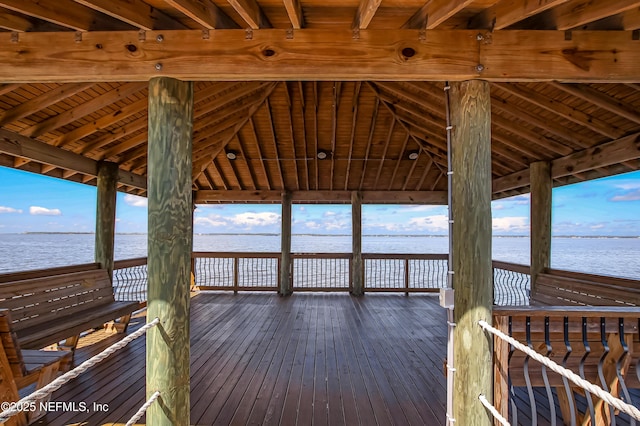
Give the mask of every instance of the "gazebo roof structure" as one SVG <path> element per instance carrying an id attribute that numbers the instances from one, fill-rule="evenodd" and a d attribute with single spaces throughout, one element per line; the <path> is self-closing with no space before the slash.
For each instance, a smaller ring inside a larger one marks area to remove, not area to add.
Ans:
<path id="1" fill-rule="evenodd" d="M 0 87 L 0 165 L 95 185 L 97 161 L 116 162 L 120 168 L 119 191 L 146 195 L 147 153 L 147 79 L 159 74 L 195 81 L 193 156 L 193 186 L 196 202 L 280 202 L 282 191 L 292 191 L 294 202 L 350 202 L 350 191 L 363 191 L 363 202 L 405 202 L 446 203 L 447 161 L 445 81 L 478 78 L 491 80 L 493 197 L 497 198 L 529 192 L 529 163 L 551 160 L 555 186 L 639 169 L 640 101 L 640 1 L 549 0 L 541 2 L 494 0 L 421 1 L 173 0 L 38 0 L 1 0 L 0 13 Z"/>

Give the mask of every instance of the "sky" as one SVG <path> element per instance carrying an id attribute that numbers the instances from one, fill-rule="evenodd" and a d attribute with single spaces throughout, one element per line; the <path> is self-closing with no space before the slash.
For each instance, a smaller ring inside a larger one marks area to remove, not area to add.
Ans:
<path id="1" fill-rule="evenodd" d="M 49 232 L 93 232 L 95 228 L 96 206 L 96 187 L 90 186 L 7 168 L 0 166 L 0 233 Z M 552 233 L 556 236 L 568 235 L 585 236 L 640 236 L 640 171 L 558 188 L 553 190 Z M 363 233 L 371 235 L 417 234 L 422 235 L 447 235 L 447 206 L 397 205 L 363 205 Z M 195 214 L 194 233 L 280 233 L 280 205 L 227 204 L 223 205 L 198 205 Z M 351 234 L 351 214 L 349 205 L 305 205 L 293 204 L 293 234 Z M 524 195 L 494 201 L 492 205 L 493 235 L 511 235 L 526 236 L 529 232 L 529 195 Z M 118 193 L 116 233 L 147 233 L 147 204 L 145 198 Z"/>

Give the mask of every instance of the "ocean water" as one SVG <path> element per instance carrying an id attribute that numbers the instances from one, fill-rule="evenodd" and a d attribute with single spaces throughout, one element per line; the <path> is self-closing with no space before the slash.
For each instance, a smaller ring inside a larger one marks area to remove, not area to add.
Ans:
<path id="1" fill-rule="evenodd" d="M 0 273 L 62 266 L 92 262 L 94 254 L 94 236 L 90 234 L 0 234 Z M 552 238 L 552 268 L 640 279 L 640 238 L 558 238 Z M 436 236 L 363 236 L 363 253 L 448 253 L 448 238 Z M 275 235 L 194 235 L 194 251 L 280 252 L 280 237 Z M 294 235 L 292 239 L 292 251 L 307 253 L 347 253 L 351 251 L 351 236 Z M 523 264 L 529 264 L 529 239 L 520 237 L 493 237 L 492 259 Z M 147 235 L 117 234 L 115 244 L 116 260 L 147 256 Z"/>

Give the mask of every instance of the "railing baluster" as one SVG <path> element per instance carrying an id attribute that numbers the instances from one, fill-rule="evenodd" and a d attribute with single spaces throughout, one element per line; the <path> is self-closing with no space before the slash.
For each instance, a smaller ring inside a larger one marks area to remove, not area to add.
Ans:
<path id="1" fill-rule="evenodd" d="M 525 381 L 530 403 L 531 413 L 532 426 L 537 426 L 537 410 L 536 403 L 530 376 L 529 373 L 529 364 L 530 358 L 527 354 L 524 360 L 524 369 Z M 531 318 L 527 316 L 525 321 L 526 333 L 526 342 L 529 347 L 533 348 L 531 337 Z"/>
<path id="2" fill-rule="evenodd" d="M 549 380 L 547 372 L 546 366 L 542 365 L 542 374 L 546 392 L 549 404 L 551 421 L 551 425 L 554 426 L 557 424 L 556 418 L 556 414 L 554 398 L 551 387 L 549 384 Z M 545 356 L 549 357 L 552 351 L 552 347 L 550 339 L 549 321 L 549 317 L 545 315 L 544 322 L 544 335 L 545 343 L 547 351 Z"/>
<path id="3" fill-rule="evenodd" d="M 570 418 L 571 426 L 575 426 L 577 424 L 576 415 L 575 399 L 571 388 L 566 377 L 562 376 L 564 391 L 566 394 L 566 402 L 567 410 L 563 410 L 563 415 L 566 416 L 566 411 L 568 410 Z M 572 348 L 569 335 L 569 318 L 564 316 L 563 325 L 563 334 L 566 351 L 562 362 L 563 367 L 567 368 L 568 360 L 572 352 Z M 558 388 L 558 396 L 560 400 L 560 391 Z M 561 408 L 564 402 L 560 401 Z"/>
<path id="4" fill-rule="evenodd" d="M 585 352 L 580 362 L 579 371 L 580 376 L 584 379 L 585 377 L 585 370 L 584 368 L 586 360 L 591 352 L 591 348 L 588 339 L 588 327 L 587 318 L 583 316 L 582 321 L 582 329 L 583 343 Z M 587 402 L 588 408 L 591 418 L 591 422 L 592 426 L 596 426 L 595 419 L 595 411 L 593 401 L 590 393 L 585 391 L 585 398 Z"/>

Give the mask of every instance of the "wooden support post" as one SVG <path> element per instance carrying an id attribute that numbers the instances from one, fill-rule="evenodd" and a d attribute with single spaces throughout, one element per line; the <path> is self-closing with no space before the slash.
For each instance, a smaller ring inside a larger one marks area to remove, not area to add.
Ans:
<path id="1" fill-rule="evenodd" d="M 551 166 L 549 162 L 537 162 L 530 165 L 531 198 L 530 201 L 530 240 L 531 248 L 530 255 L 531 293 L 535 293 L 535 285 L 538 273 L 543 272 L 545 268 L 550 268 L 551 244 L 551 225 L 552 203 L 552 187 Z"/>
<path id="2" fill-rule="evenodd" d="M 96 228 L 95 237 L 95 262 L 100 264 L 102 268 L 108 271 L 111 279 L 113 275 L 114 255 L 114 243 L 116 216 L 116 198 L 119 168 L 117 164 L 109 162 L 100 162 L 98 165 L 97 188 Z"/>
<path id="3" fill-rule="evenodd" d="M 149 85 L 148 168 L 148 310 L 147 317 L 149 322 L 158 316 L 160 324 L 147 332 L 146 377 L 147 398 L 157 391 L 161 392 L 160 399 L 150 406 L 146 414 L 147 424 L 158 425 L 189 425 L 190 419 L 190 320 L 189 316 L 191 255 L 193 235 L 192 210 L 192 148 L 193 84 L 165 77 L 152 78 Z"/>
<path id="4" fill-rule="evenodd" d="M 286 191 L 282 194 L 281 239 L 281 253 L 280 276 L 280 285 L 279 294 L 282 296 L 287 296 L 292 294 L 292 281 L 291 272 L 292 268 L 291 253 L 292 214 L 292 196 L 291 192 Z"/>
<path id="5" fill-rule="evenodd" d="M 352 261 L 351 265 L 352 269 L 352 285 L 351 294 L 355 296 L 360 296 L 364 294 L 362 247 L 361 216 L 362 194 L 355 190 L 351 195 L 352 217 Z"/>
<path id="6" fill-rule="evenodd" d="M 452 234 L 454 301 L 454 364 L 455 370 L 453 402 L 453 415 L 458 425 L 488 426 L 493 424 L 493 419 L 478 399 L 479 395 L 484 394 L 489 400 L 493 400 L 493 366 L 492 361 L 493 349 L 492 338 L 484 333 L 477 321 L 482 319 L 490 322 L 492 318 L 493 288 L 491 252 L 492 223 L 491 216 L 491 121 L 489 84 L 484 81 L 476 80 L 452 83 L 450 93 L 452 134 L 451 139 L 452 184 L 451 205 L 453 221 Z"/>

